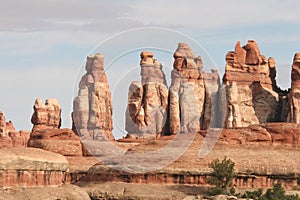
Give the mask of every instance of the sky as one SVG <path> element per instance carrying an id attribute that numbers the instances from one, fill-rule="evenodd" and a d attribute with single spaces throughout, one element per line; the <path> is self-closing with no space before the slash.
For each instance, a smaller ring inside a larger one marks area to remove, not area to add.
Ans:
<path id="1" fill-rule="evenodd" d="M 78 91 L 78 82 L 84 73 L 83 65 L 88 54 L 98 52 L 102 53 L 105 57 L 105 66 L 112 93 L 115 127 L 113 132 L 116 137 L 120 137 L 126 134 L 124 122 L 128 88 L 131 81 L 140 79 L 139 74 L 139 55 L 142 50 L 148 50 L 153 51 L 156 59 L 163 63 L 165 73 L 169 85 L 173 59 L 172 54 L 176 49 L 179 42 L 186 42 L 191 46 L 196 55 L 202 55 L 205 72 L 213 68 L 217 68 L 222 78 L 224 71 L 226 53 L 234 49 L 235 43 L 239 40 L 244 45 L 248 39 L 256 40 L 263 55 L 275 58 L 277 70 L 277 82 L 282 89 L 290 88 L 290 74 L 293 57 L 296 52 L 300 52 L 300 22 L 299 17 L 300 1 L 294 0 L 281 1 L 277 0 L 251 1 L 231 0 L 223 1 L 211 0 L 207 1 L 199 0 L 186 1 L 154 0 L 150 1 L 136 0 L 111 1 L 107 0 L 42 0 L 12 0 L 1 3 L 0 12 L 0 110 L 4 112 L 7 120 L 12 120 L 17 130 L 33 128 L 30 121 L 33 110 L 33 106 L 35 98 L 56 98 L 62 108 L 62 127 L 71 128 L 72 102 Z"/>

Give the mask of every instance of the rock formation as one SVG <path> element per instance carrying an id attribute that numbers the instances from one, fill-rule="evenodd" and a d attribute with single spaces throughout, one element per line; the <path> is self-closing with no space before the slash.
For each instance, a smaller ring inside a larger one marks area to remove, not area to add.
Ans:
<path id="1" fill-rule="evenodd" d="M 112 133 L 113 126 L 112 119 L 112 108 L 111 95 L 109 86 L 104 69 L 104 56 L 98 53 L 94 55 L 96 56 L 90 55 L 88 56 L 85 68 L 87 72 L 81 79 L 79 85 L 79 89 L 78 96 L 74 98 L 73 105 L 73 111 L 72 115 L 73 123 L 74 124 L 73 129 L 82 139 L 89 140 L 114 140 Z"/>
<path id="2" fill-rule="evenodd" d="M 128 97 L 128 107 L 126 113 L 126 130 L 129 132 L 128 137 L 131 135 L 135 137 L 141 138 L 154 137 L 158 134 L 162 134 L 166 119 L 168 103 L 168 89 L 166 84 L 165 75 L 162 69 L 162 65 L 158 61 L 153 58 L 153 53 L 145 51 L 141 53 L 141 59 L 140 63 L 141 69 L 141 81 L 136 81 L 132 82 L 129 88 Z"/>
<path id="3" fill-rule="evenodd" d="M 34 112 L 32 116 L 31 121 L 34 126 L 33 131 L 36 129 L 55 128 L 60 128 L 61 124 L 61 109 L 56 99 L 52 98 L 47 99 L 44 105 L 42 99 L 39 98 L 35 100 L 33 110 L 34 108 Z"/>
<path id="4" fill-rule="evenodd" d="M 13 125 L 12 121 L 6 122 L 6 119 L 3 112 L 0 112 L 0 148 L 8 147 L 23 146 L 27 146 L 27 144 L 30 134 L 30 132 L 25 130 L 17 131 L 16 130 Z"/>
<path id="5" fill-rule="evenodd" d="M 287 121 L 295 123 L 300 124 L 300 53 L 296 53 L 294 57 L 292 68 L 291 77 L 292 81 L 291 85 L 291 89 L 289 95 L 290 106 L 290 110 Z"/>
<path id="6" fill-rule="evenodd" d="M 204 112 L 203 119 L 202 124 L 203 122 L 202 129 L 206 130 L 210 128 L 221 127 L 221 109 L 219 105 L 219 96 L 220 80 L 219 75 L 216 69 L 211 69 L 211 73 L 203 72 L 203 76 L 205 85 L 205 99 Z"/>
<path id="7" fill-rule="evenodd" d="M 30 138 L 28 142 L 28 146 L 38 148 L 57 153 L 68 156 L 82 156 L 82 146 L 79 137 L 70 129 L 60 129 L 61 121 L 61 109 L 56 99 L 47 99 L 44 106 L 42 99 L 38 98 L 35 102 L 34 107 L 34 112 L 31 120 L 34 126 L 30 135 Z"/>
<path id="8" fill-rule="evenodd" d="M 14 147 L 7 149 L 0 149 L 0 187 L 17 187 L 15 186 L 23 187 L 46 186 L 59 186 L 63 184 L 64 180 L 64 175 L 68 168 L 68 162 L 64 156 L 49 152 L 39 149 L 20 147 Z"/>
<path id="9" fill-rule="evenodd" d="M 216 126 L 215 122 L 211 123 L 211 119 L 215 116 L 215 105 L 216 97 L 219 87 L 219 79 L 217 71 L 213 70 L 211 74 L 202 72 L 202 61 L 200 56 L 195 58 L 194 53 L 188 45 L 180 42 L 177 49 L 174 54 L 174 61 L 172 73 L 171 75 L 172 81 L 169 92 L 169 109 L 170 131 L 171 134 L 176 134 L 180 132 L 194 132 L 211 127 Z M 206 77 L 208 81 L 204 81 Z"/>
<path id="10" fill-rule="evenodd" d="M 223 79 L 222 98 L 223 105 L 226 109 L 224 115 L 225 127 L 229 128 L 246 127 L 251 124 L 256 124 L 270 122 L 278 120 L 280 114 L 279 109 L 279 102 L 280 98 L 278 93 L 273 90 L 278 86 L 274 86 L 276 73 L 275 62 L 271 57 L 268 61 L 265 56 L 261 55 L 258 46 L 255 41 L 249 40 L 245 46 L 241 47 L 238 41 L 235 47 L 235 51 L 228 52 L 226 56 L 226 67 Z"/>

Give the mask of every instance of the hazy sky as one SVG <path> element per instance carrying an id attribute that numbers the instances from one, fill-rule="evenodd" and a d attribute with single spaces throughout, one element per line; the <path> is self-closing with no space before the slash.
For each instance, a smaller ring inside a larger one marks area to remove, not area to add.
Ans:
<path id="1" fill-rule="evenodd" d="M 92 0 L 87 1 L 79 0 L 22 0 L 18 1 L 13 0 L 1 2 L 0 13 L 0 89 L 1 93 L 0 104 L 0 110 L 5 113 L 7 120 L 12 120 L 18 130 L 23 129 L 31 129 L 30 119 L 33 112 L 32 106 L 36 98 L 57 98 L 62 108 L 63 127 L 71 127 L 71 121 L 72 101 L 77 92 L 77 83 L 83 73 L 82 64 L 90 52 L 100 51 L 105 57 L 105 63 L 111 67 L 106 71 L 111 85 L 113 98 L 115 127 L 114 134 L 118 137 L 124 135 L 124 121 L 127 89 L 132 78 L 139 79 L 139 52 L 144 49 L 152 49 L 155 53 L 155 57 L 163 63 L 166 75 L 169 75 L 173 60 L 172 55 L 181 39 L 190 44 L 195 52 L 203 57 L 204 68 L 207 72 L 212 67 L 217 67 L 222 78 L 225 65 L 225 56 L 227 52 L 233 49 L 237 40 L 245 44 L 248 39 L 255 39 L 260 47 L 261 53 L 267 57 L 274 57 L 277 64 L 277 79 L 282 89 L 287 89 L 290 84 L 290 73 L 293 56 L 295 52 L 300 52 L 300 22 L 299 17 L 300 1 L 294 0 L 278 1 L 280 0 L 248 1 L 235 0 L 219 1 L 214 0 L 204 1 L 199 0 L 191 1 L 182 0 L 172 1 L 166 0 L 138 1 L 132 0 L 114 1 Z M 142 27 L 158 27 L 145 29 Z M 131 29 L 135 30 L 126 32 Z"/>

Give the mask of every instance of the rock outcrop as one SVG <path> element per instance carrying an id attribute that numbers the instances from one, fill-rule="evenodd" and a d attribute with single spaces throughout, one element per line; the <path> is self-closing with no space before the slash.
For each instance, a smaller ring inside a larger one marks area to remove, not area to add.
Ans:
<path id="1" fill-rule="evenodd" d="M 32 148 L 18 147 L 14 147 L 12 148 L 0 149 L 0 187 L 13 187 L 20 186 L 24 187 L 43 186 L 58 186 L 63 184 L 64 180 L 64 175 L 68 168 L 68 161 L 61 155 L 39 149 Z"/>
<path id="2" fill-rule="evenodd" d="M 61 122 L 61 118 L 60 113 L 61 113 L 61 109 L 56 99 L 47 99 L 44 106 L 42 99 L 36 99 L 34 106 L 34 113 L 31 120 L 34 126 L 30 135 L 30 138 L 28 142 L 28 146 L 42 149 L 67 156 L 82 156 L 82 147 L 80 139 L 71 129 L 60 129 Z"/>
<path id="3" fill-rule="evenodd" d="M 145 51 L 141 53 L 141 59 L 140 63 L 141 69 L 141 81 L 136 81 L 132 82 L 129 88 L 128 97 L 128 107 L 126 113 L 126 129 L 128 132 L 128 137 L 133 136 L 139 138 L 155 137 L 163 132 L 167 116 L 168 98 L 168 89 L 166 84 L 165 75 L 162 69 L 162 65 L 158 61 L 153 58 L 153 54 L 150 52 L 145 52 Z"/>
<path id="4" fill-rule="evenodd" d="M 39 98 L 35 100 L 33 110 L 34 108 L 34 112 L 31 119 L 32 124 L 34 125 L 33 130 L 37 129 L 52 128 L 60 128 L 61 124 L 61 109 L 56 99 L 52 98 L 47 99 L 44 105 L 43 100 Z"/>
<path id="5" fill-rule="evenodd" d="M 292 80 L 290 93 L 289 94 L 290 110 L 287 121 L 294 123 L 300 124 L 300 53 L 296 53 L 294 57 L 292 68 L 291 77 Z"/>
<path id="6" fill-rule="evenodd" d="M 249 40 L 245 46 L 241 47 L 238 41 L 235 47 L 235 51 L 228 52 L 226 56 L 226 70 L 223 78 L 222 99 L 223 105 L 226 109 L 224 116 L 225 127 L 229 128 L 246 127 L 251 124 L 255 124 L 278 121 L 280 115 L 279 106 L 280 95 L 273 89 L 277 87 L 273 85 L 276 84 L 275 80 L 276 72 L 274 59 L 270 58 L 269 63 L 264 55 L 261 55 L 258 46 L 255 41 Z"/>
<path id="7" fill-rule="evenodd" d="M 174 61 L 172 73 L 171 75 L 172 81 L 169 91 L 169 110 L 170 134 L 176 134 L 180 132 L 196 132 L 211 127 L 215 127 L 216 123 L 214 118 L 216 113 L 216 107 L 218 99 L 217 95 L 219 88 L 219 77 L 216 70 L 212 70 L 212 73 L 206 73 L 202 72 L 202 61 L 200 56 L 195 57 L 193 52 L 187 44 L 179 43 L 177 49 L 174 54 Z"/>
<path id="8" fill-rule="evenodd" d="M 8 147 L 23 146 L 27 146 L 27 143 L 30 136 L 30 132 L 25 130 L 17 131 L 16 130 L 14 126 L 12 121 L 6 122 L 6 119 L 3 112 L 0 112 L 0 148 Z"/>
<path id="9" fill-rule="evenodd" d="M 110 87 L 109 86 L 104 69 L 104 56 L 98 53 L 94 55 L 96 56 L 90 55 L 88 56 L 85 68 L 87 72 L 81 79 L 79 85 L 79 89 L 78 96 L 74 98 L 73 105 L 73 111 L 72 115 L 73 123 L 73 129 L 82 139 L 89 140 L 114 140 L 112 133 L 113 126 L 112 117 L 112 107 Z"/>

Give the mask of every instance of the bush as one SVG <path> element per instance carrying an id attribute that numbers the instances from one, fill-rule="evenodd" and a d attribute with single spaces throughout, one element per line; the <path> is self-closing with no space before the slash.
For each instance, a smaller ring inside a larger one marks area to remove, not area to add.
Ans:
<path id="1" fill-rule="evenodd" d="M 284 188 L 281 185 L 281 183 L 278 183 L 274 185 L 273 189 L 268 189 L 264 195 L 258 198 L 258 200 L 300 200 L 299 196 L 297 195 L 286 195 L 285 192 Z"/>
<path id="2" fill-rule="evenodd" d="M 263 189 L 260 188 L 260 189 L 252 191 L 246 191 L 244 195 L 242 195 L 242 198 L 246 198 L 249 199 L 249 198 L 253 199 L 257 199 L 262 196 L 263 192 Z"/>
<path id="3" fill-rule="evenodd" d="M 221 161 L 218 159 L 213 160 L 208 166 L 213 169 L 208 180 L 209 185 L 210 184 L 215 185 L 215 187 L 211 188 L 209 188 L 207 192 L 208 194 L 213 196 L 221 194 L 227 194 L 225 195 L 231 194 L 232 196 L 235 192 L 235 188 L 231 188 L 229 192 L 227 188 L 231 185 L 232 179 L 233 179 L 235 175 L 234 168 L 234 162 L 229 159 L 225 158 Z"/>
<path id="4" fill-rule="evenodd" d="M 232 180 L 235 176 L 235 174 L 234 167 L 235 163 L 226 157 L 221 161 L 218 159 L 213 160 L 208 166 L 213 169 L 213 170 L 210 177 L 208 181 L 208 183 L 215 185 L 215 186 L 220 188 L 227 189 L 227 187 L 231 185 Z"/>

